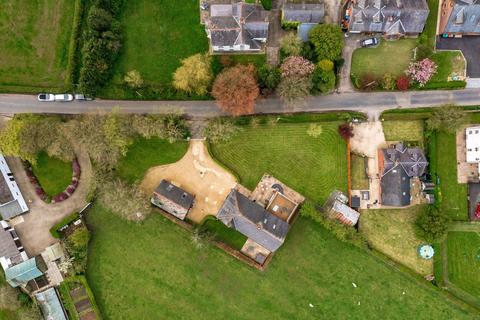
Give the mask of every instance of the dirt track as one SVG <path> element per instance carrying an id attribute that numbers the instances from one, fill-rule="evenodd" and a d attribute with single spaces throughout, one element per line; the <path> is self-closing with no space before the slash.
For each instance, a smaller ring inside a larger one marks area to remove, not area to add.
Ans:
<path id="1" fill-rule="evenodd" d="M 148 170 L 141 184 L 142 190 L 147 194 L 151 194 L 162 179 L 168 180 L 174 184 L 195 195 L 195 202 L 193 207 L 186 217 L 196 223 L 201 222 L 206 215 L 215 215 L 223 202 L 230 191 L 237 183 L 235 177 L 225 170 L 212 159 L 207 151 L 203 140 L 191 140 L 188 151 L 181 160 L 175 163 L 151 168 Z"/>

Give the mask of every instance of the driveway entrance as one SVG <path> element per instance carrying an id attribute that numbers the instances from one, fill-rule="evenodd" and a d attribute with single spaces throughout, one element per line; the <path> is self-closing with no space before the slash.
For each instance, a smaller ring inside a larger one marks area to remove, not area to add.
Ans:
<path id="1" fill-rule="evenodd" d="M 436 48 L 439 50 L 461 50 L 466 59 L 467 65 L 467 76 L 471 78 L 480 78 L 480 65 L 479 61 L 480 43 L 480 36 L 465 36 L 461 38 L 447 38 L 437 37 Z"/>

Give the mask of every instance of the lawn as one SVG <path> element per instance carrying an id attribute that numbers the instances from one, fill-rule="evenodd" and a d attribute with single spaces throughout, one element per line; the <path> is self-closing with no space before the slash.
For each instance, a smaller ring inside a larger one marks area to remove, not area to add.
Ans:
<path id="1" fill-rule="evenodd" d="M 211 145 L 211 151 L 214 156 L 239 176 L 242 184 L 253 190 L 264 173 L 271 174 L 305 196 L 318 203 L 323 203 L 331 192 L 336 189 L 346 191 L 347 187 L 347 167 L 346 144 L 338 134 L 338 122 L 321 123 L 323 132 L 318 138 L 307 135 L 309 123 L 279 123 L 275 125 L 261 125 L 255 129 L 250 126 L 242 126 L 240 132 L 233 137 L 230 141 Z"/>
<path id="2" fill-rule="evenodd" d="M 188 143 L 184 141 L 169 143 L 166 139 L 154 138 L 149 139 L 139 138 L 138 137 L 130 147 L 125 157 L 121 159 L 116 169 L 117 175 L 129 183 L 133 183 L 142 179 L 148 169 L 154 166 L 173 163 L 181 159 L 188 149 Z"/>
<path id="3" fill-rule="evenodd" d="M 441 200 L 441 207 L 452 220 L 468 220 L 467 197 L 467 184 L 458 184 L 457 173 L 456 148 L 456 138 L 454 134 L 439 132 L 437 136 L 436 152 L 437 154 L 437 174 L 440 178 Z"/>
<path id="4" fill-rule="evenodd" d="M 155 86 L 166 86 L 170 87 L 173 73 L 181 64 L 181 60 L 197 53 L 208 51 L 208 40 L 204 28 L 199 21 L 199 4 L 197 0 L 181 0 L 177 1 L 167 0 L 140 0 L 136 1 L 126 1 L 122 10 L 121 23 L 123 27 L 124 47 L 116 67 L 112 82 L 100 95 L 109 96 L 122 93 L 123 77 L 129 70 L 138 70 L 147 85 Z"/>
<path id="5" fill-rule="evenodd" d="M 424 135 L 424 120 L 419 120 L 399 121 L 392 120 L 390 121 L 383 121 L 383 130 L 387 141 L 394 141 L 417 142 L 421 145 L 423 145 Z"/>
<path id="6" fill-rule="evenodd" d="M 461 76 L 465 75 L 465 60 L 463 56 L 460 52 L 456 51 L 440 51 L 435 53 L 434 53 L 431 59 L 438 65 L 437 73 L 432 77 L 431 82 L 441 82 L 448 81 L 448 77 L 454 75 Z"/>
<path id="7" fill-rule="evenodd" d="M 67 68 L 69 43 L 73 24 L 74 6 L 75 0 L 49 0 L 31 1 L 11 0 L 0 2 L 0 50 L 1 54 L 0 65 L 0 91 L 36 92 L 46 88 L 59 90 L 65 86 L 65 72 Z"/>
<path id="8" fill-rule="evenodd" d="M 479 233 L 473 232 L 463 232 L 455 231 L 449 233 L 446 241 L 448 262 L 448 277 L 450 282 L 474 296 L 480 298 L 480 237 Z"/>
<path id="9" fill-rule="evenodd" d="M 212 236 L 217 240 L 225 243 L 237 250 L 241 250 L 241 249 L 247 240 L 247 237 L 235 230 L 227 227 L 224 223 L 212 216 L 208 216 L 202 223 L 200 228 L 201 232 L 205 232 Z"/>
<path id="10" fill-rule="evenodd" d="M 300 218 L 293 227 L 285 243 L 279 250 L 266 272 L 261 272 L 242 263 L 213 246 L 204 246 L 198 250 L 192 242 L 191 233 L 179 227 L 159 215 L 153 215 L 142 224 L 125 221 L 95 205 L 88 214 L 88 222 L 92 230 L 92 239 L 90 243 L 87 276 L 97 301 L 105 319 L 318 319 L 324 318 L 339 319 L 362 319 L 375 317 L 389 319 L 403 318 L 407 315 L 415 315 L 415 319 L 469 319 L 473 317 L 446 300 L 444 295 L 427 285 L 422 285 L 358 248 L 340 242 L 319 225 L 305 218 Z"/>
<path id="11" fill-rule="evenodd" d="M 364 190 L 369 188 L 369 182 L 366 173 L 366 162 L 365 164 L 366 159 L 358 155 L 352 154 L 351 159 L 351 177 L 352 189 L 360 190 Z"/>
<path id="12" fill-rule="evenodd" d="M 416 46 L 416 39 L 404 39 L 396 41 L 385 41 L 382 39 L 379 46 L 375 48 L 360 48 L 355 50 L 352 57 L 352 64 L 351 71 L 352 75 L 359 77 L 363 74 L 371 74 L 377 77 L 381 77 L 386 73 L 390 73 L 395 77 L 397 77 L 404 74 L 405 69 L 407 68 L 413 57 L 413 50 Z"/>
<path id="13" fill-rule="evenodd" d="M 46 152 L 42 152 L 37 155 L 37 160 L 36 164 L 32 166 L 35 175 L 46 194 L 52 197 L 62 192 L 70 185 L 72 178 L 72 164 L 69 162 L 65 162 L 56 158 L 51 158 Z"/>
<path id="14" fill-rule="evenodd" d="M 433 274 L 433 265 L 432 260 L 424 260 L 419 257 L 417 251 L 418 247 L 425 243 L 415 235 L 414 228 L 414 223 L 417 216 L 423 209 L 423 206 L 410 207 L 412 208 L 402 209 L 363 210 L 360 219 L 360 231 L 366 238 L 372 247 L 383 253 L 395 261 L 404 265 L 422 275 Z"/>

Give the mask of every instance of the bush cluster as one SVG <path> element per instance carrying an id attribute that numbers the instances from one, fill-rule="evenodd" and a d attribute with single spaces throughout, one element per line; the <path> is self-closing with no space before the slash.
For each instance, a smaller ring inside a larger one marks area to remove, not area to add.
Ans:
<path id="1" fill-rule="evenodd" d="M 122 42 L 120 22 L 116 19 L 124 0 L 96 0 L 88 12 L 87 21 L 87 26 L 84 37 L 85 41 L 82 50 L 82 66 L 80 70 L 79 86 L 81 92 L 91 95 L 95 94 L 98 88 L 103 86 L 110 77 L 112 72 L 112 66 L 118 56 Z"/>

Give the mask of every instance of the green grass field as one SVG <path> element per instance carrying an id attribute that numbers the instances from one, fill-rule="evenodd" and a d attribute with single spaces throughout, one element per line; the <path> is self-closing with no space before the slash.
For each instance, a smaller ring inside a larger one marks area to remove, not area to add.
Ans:
<path id="1" fill-rule="evenodd" d="M 467 184 L 458 184 L 457 175 L 456 146 L 455 134 L 440 132 L 438 134 L 436 149 L 437 147 L 437 173 L 440 178 L 441 200 L 441 207 L 448 215 L 453 220 L 468 220 L 467 197 Z"/>
<path id="2" fill-rule="evenodd" d="M 32 166 L 35 175 L 46 194 L 53 197 L 67 188 L 71 182 L 72 178 L 72 163 L 62 161 L 56 158 L 51 158 L 46 152 L 40 152 L 37 157 L 37 163 Z"/>
<path id="3" fill-rule="evenodd" d="M 205 232 L 212 236 L 217 240 L 221 241 L 229 245 L 235 249 L 240 250 L 243 246 L 247 240 L 247 237 L 235 230 L 231 228 L 229 228 L 219 220 L 212 216 L 208 216 L 202 223 L 200 228 L 201 232 Z"/>
<path id="4" fill-rule="evenodd" d="M 425 243 L 415 235 L 414 224 L 417 215 L 423 210 L 424 206 L 415 206 L 415 207 L 404 209 L 399 209 L 363 210 L 360 219 L 360 231 L 374 248 L 380 251 L 395 261 L 406 266 L 418 273 L 424 276 L 433 272 L 433 265 L 432 260 L 424 260 L 419 257 L 417 251 L 418 247 Z"/>
<path id="5" fill-rule="evenodd" d="M 126 1 L 122 11 L 121 22 L 123 27 L 124 47 L 116 68 L 112 82 L 101 94 L 108 96 L 122 92 L 123 77 L 127 72 L 134 69 L 139 71 L 146 84 L 153 86 L 170 86 L 173 72 L 180 66 L 181 60 L 197 53 L 208 51 L 208 40 L 204 28 L 199 21 L 199 2 L 194 0 L 182 0 L 178 1 L 164 0 L 141 0 L 137 1 Z"/>
<path id="6" fill-rule="evenodd" d="M 366 159 L 360 156 L 352 154 L 351 159 L 351 177 L 352 189 L 357 189 L 364 190 L 369 188 L 369 183 L 368 179 L 366 175 L 366 162 L 365 164 Z"/>
<path id="7" fill-rule="evenodd" d="M 480 235 L 475 232 L 449 232 L 446 242 L 447 247 L 448 267 L 448 273 L 449 281 L 460 288 L 478 298 L 480 297 L 480 279 L 479 275 L 480 271 Z"/>
<path id="8" fill-rule="evenodd" d="M 352 58 L 352 64 L 351 73 L 357 76 L 368 73 L 381 78 L 385 73 L 389 72 L 395 77 L 397 77 L 404 74 L 404 71 L 408 66 L 413 56 L 412 50 L 416 47 L 416 39 L 404 39 L 397 41 L 384 41 L 382 38 L 380 45 L 375 48 L 361 48 L 354 51 Z"/>
<path id="9" fill-rule="evenodd" d="M 419 142 L 420 145 L 423 145 L 424 135 L 424 121 L 420 120 L 400 121 L 385 121 L 382 123 L 386 141 L 392 141 Z"/>
<path id="10" fill-rule="evenodd" d="M 321 123 L 323 131 L 319 137 L 315 138 L 307 135 L 309 123 L 262 125 L 257 128 L 253 128 L 249 126 L 242 126 L 240 132 L 233 137 L 230 141 L 211 145 L 211 151 L 218 160 L 239 175 L 241 183 L 252 190 L 257 184 L 264 173 L 271 174 L 305 196 L 318 203 L 323 203 L 331 192 L 336 189 L 346 191 L 347 186 L 346 145 L 338 134 L 338 127 L 339 123 L 335 122 Z"/>
<path id="11" fill-rule="evenodd" d="M 142 138 L 138 138 L 130 147 L 126 155 L 119 163 L 116 169 L 117 174 L 123 179 L 129 183 L 133 183 L 142 179 L 146 172 L 151 167 L 175 162 L 182 158 L 188 148 L 187 142 L 182 141 L 180 142 L 170 143 L 166 140 L 157 138 L 146 139 Z"/>
<path id="12" fill-rule="evenodd" d="M 463 75 L 465 71 L 465 61 L 461 53 L 456 51 L 443 51 L 441 52 L 437 52 L 432 56 L 432 60 L 438 65 L 437 73 L 432 77 L 431 82 L 448 81 L 448 77 L 454 74 L 459 75 Z"/>
<path id="13" fill-rule="evenodd" d="M 96 205 L 89 211 L 88 220 L 93 236 L 90 244 L 87 276 L 100 308 L 105 319 L 269 319 L 362 319 L 376 317 L 392 319 L 414 315 L 416 319 L 470 319 L 472 315 L 465 313 L 449 302 L 437 290 L 417 282 L 357 248 L 338 241 L 327 231 L 311 220 L 300 218 L 293 227 L 285 243 L 279 250 L 266 271 L 261 272 L 238 261 L 215 247 L 205 246 L 201 249 L 195 249 L 191 233 L 179 227 L 159 215 L 154 215 L 141 224 L 125 221 Z"/>
<path id="14" fill-rule="evenodd" d="M 73 21 L 75 0 L 50 0 L 30 1 L 12 0 L 0 2 L 0 91 L 35 92 L 46 88 L 59 90 L 64 87 L 65 73 L 68 62 L 68 51 Z"/>

